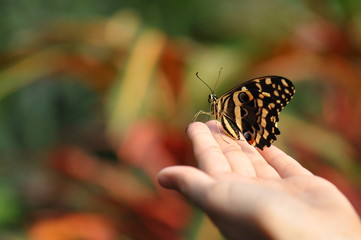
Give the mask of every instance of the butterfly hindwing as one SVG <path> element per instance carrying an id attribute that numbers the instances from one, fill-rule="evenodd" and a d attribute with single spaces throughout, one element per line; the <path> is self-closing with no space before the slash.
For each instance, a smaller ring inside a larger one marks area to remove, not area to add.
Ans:
<path id="1" fill-rule="evenodd" d="M 217 108 L 221 110 L 214 115 L 221 121 L 222 126 L 230 137 L 235 139 L 239 139 L 239 134 L 242 134 L 248 142 L 252 145 L 262 149 L 266 146 L 270 146 L 271 143 L 276 140 L 276 135 L 280 134 L 277 124 L 279 118 L 278 116 L 280 112 L 287 104 L 293 96 L 295 89 L 291 81 L 285 78 L 277 76 L 267 76 L 253 79 L 239 85 L 225 93 L 219 98 L 216 104 L 221 105 Z"/>

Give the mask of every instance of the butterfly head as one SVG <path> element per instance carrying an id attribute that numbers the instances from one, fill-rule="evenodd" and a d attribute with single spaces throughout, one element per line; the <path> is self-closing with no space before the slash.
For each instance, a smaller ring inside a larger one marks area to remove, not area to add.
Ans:
<path id="1" fill-rule="evenodd" d="M 222 66 L 219 71 L 218 77 L 216 82 L 213 88 L 213 89 L 204 81 L 199 77 L 198 72 L 196 74 L 197 78 L 206 85 L 209 89 L 211 93 L 208 97 L 208 102 L 209 102 L 211 106 L 211 113 L 214 115 L 216 115 L 216 110 L 217 112 L 216 106 L 218 102 L 218 98 L 217 97 L 214 93 L 214 91 L 217 85 L 221 72 L 223 68 Z"/>
<path id="2" fill-rule="evenodd" d="M 208 102 L 211 103 L 212 103 L 216 102 L 218 98 L 217 97 L 215 94 L 211 93 L 212 94 L 209 94 L 208 98 Z"/>
<path id="3" fill-rule="evenodd" d="M 223 68 L 222 66 L 219 71 L 218 77 L 216 82 L 213 88 L 212 88 L 204 81 L 199 77 L 198 72 L 196 74 L 197 78 L 207 86 L 211 92 L 211 94 L 209 94 L 208 101 L 210 103 L 216 103 L 218 98 L 216 96 L 214 93 L 216 87 L 222 70 Z"/>
<path id="4" fill-rule="evenodd" d="M 209 93 L 208 100 L 209 104 L 210 102 L 211 112 L 214 112 L 216 103 L 217 103 L 218 99 L 216 95 L 212 93 L 210 95 Z"/>

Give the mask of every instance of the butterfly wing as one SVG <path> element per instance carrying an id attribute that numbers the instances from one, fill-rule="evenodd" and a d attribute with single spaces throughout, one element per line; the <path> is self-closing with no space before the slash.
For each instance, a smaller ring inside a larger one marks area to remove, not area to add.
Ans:
<path id="1" fill-rule="evenodd" d="M 248 142 L 248 143 L 261 149 L 265 146 L 270 146 L 272 142 L 276 140 L 276 135 L 281 134 L 276 124 L 279 120 L 278 116 L 281 110 L 286 106 L 293 96 L 295 89 L 291 81 L 283 77 L 277 76 L 266 76 L 253 79 L 239 85 L 227 92 L 218 99 L 218 103 L 221 107 L 217 117 L 221 122 L 223 127 L 229 136 L 235 139 L 239 139 L 239 134 L 242 134 Z"/>

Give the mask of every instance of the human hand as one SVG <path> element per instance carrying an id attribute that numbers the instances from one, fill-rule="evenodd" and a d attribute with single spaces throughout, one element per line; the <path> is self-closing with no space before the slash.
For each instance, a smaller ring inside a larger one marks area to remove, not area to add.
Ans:
<path id="1" fill-rule="evenodd" d="M 193 143 L 194 153 L 197 160 L 199 169 L 188 166 L 174 166 L 163 169 L 158 176 L 158 181 L 163 187 L 176 190 L 192 201 L 207 213 L 227 239 L 328 239 L 361 239 L 361 224 L 359 216 L 344 195 L 332 184 L 326 180 L 316 176 L 303 167 L 295 160 L 274 146 L 267 148 L 262 151 L 256 149 L 245 141 L 235 141 L 224 135 L 220 135 L 216 121 L 210 121 L 206 124 L 197 122 L 190 125 L 187 132 Z"/>

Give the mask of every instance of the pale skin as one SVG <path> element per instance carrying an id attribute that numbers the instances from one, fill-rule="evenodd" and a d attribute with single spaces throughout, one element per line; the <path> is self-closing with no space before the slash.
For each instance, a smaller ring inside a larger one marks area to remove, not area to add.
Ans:
<path id="1" fill-rule="evenodd" d="M 193 144 L 194 153 L 198 164 L 198 168 L 187 166 L 174 166 L 163 169 L 158 176 L 158 181 L 164 188 L 176 190 L 192 201 L 208 215 L 227 239 L 233 240 L 238 239 L 316 239 L 320 240 L 347 239 L 361 239 L 361 225 L 360 218 L 348 200 L 333 184 L 322 178 L 314 175 L 295 160 L 276 147 L 272 146 L 261 151 L 251 146 L 245 141 L 235 141 L 224 135 L 220 136 L 219 125 L 214 120 L 206 123 L 194 122 L 188 128 L 187 132 Z"/>

